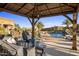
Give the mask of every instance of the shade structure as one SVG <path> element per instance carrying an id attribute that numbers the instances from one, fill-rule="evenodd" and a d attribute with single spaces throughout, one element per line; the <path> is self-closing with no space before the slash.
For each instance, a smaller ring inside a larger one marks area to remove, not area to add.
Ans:
<path id="1" fill-rule="evenodd" d="M 32 18 L 36 18 L 41 17 L 39 18 L 43 17 L 52 16 L 58 15 L 61 15 L 65 13 L 68 14 L 68 13 L 72 13 L 74 11 L 74 7 L 78 6 L 79 4 L 75 5 L 76 4 L 70 4 L 56 3 L 0 3 L 0 11 L 5 11 L 16 14 L 26 16 Z"/>
<path id="2" fill-rule="evenodd" d="M 67 18 L 72 21 L 73 25 L 73 39 L 72 37 L 73 41 L 73 45 L 72 48 L 73 50 L 77 50 L 76 44 L 77 46 L 76 41 L 76 36 L 77 22 L 77 13 L 79 10 L 79 6 L 78 8 L 79 4 L 67 3 L 0 3 L 0 11 L 4 11 L 19 15 L 25 16 L 29 18 L 32 18 L 32 20 L 29 19 L 30 23 L 31 21 L 32 27 L 32 38 L 33 40 L 34 36 L 35 31 L 34 33 L 35 27 L 35 23 L 38 21 L 35 21 L 35 18 L 39 18 L 53 16 L 59 15 L 63 15 Z M 73 19 L 72 19 L 65 14 L 67 14 L 71 13 L 73 14 Z"/>

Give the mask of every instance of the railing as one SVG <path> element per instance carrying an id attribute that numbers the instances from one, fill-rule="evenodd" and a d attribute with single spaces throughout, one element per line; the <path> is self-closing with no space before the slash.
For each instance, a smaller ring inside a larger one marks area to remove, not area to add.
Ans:
<path id="1" fill-rule="evenodd" d="M 17 55 L 17 50 L 6 42 L 7 41 L 1 41 L 6 44 L 11 48 L 14 49 L 16 53 L 14 54 Z M 4 46 L 3 46 L 3 47 L 7 48 Z"/>

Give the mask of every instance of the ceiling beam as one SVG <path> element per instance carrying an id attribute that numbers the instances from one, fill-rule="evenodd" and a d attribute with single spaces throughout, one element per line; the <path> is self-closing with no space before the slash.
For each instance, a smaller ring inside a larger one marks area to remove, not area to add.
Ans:
<path id="1" fill-rule="evenodd" d="M 17 12 L 21 9 L 27 4 L 25 2 L 20 8 L 15 11 Z"/>
<path id="2" fill-rule="evenodd" d="M 51 12 L 46 3 L 45 5 L 49 13 L 51 14 Z"/>
<path id="3" fill-rule="evenodd" d="M 53 8 L 49 8 L 49 11 L 50 9 L 54 9 L 62 7 L 66 7 L 62 5 L 62 6 L 55 7 Z M 48 9 L 43 9 L 45 10 L 40 10 L 40 12 L 42 12 L 48 10 Z"/>
<path id="4" fill-rule="evenodd" d="M 32 26 L 32 20 L 28 17 L 27 17 L 29 21 L 31 24 Z"/>
<path id="5" fill-rule="evenodd" d="M 34 10 L 34 6 L 32 9 L 28 11 L 25 15 L 27 15 L 32 11 Z"/>
<path id="6" fill-rule="evenodd" d="M 30 11 L 29 11 L 24 15 L 27 15 L 34 10 L 34 6 Z M 49 8 L 49 9 L 53 9 L 63 7 L 65 6 L 57 6 L 59 7 Z M 43 9 L 45 10 L 40 10 L 39 12 L 47 11 L 48 9 Z"/>
<path id="7" fill-rule="evenodd" d="M 35 22 L 34 24 L 36 24 L 40 19 L 39 17 Z"/>
<path id="8" fill-rule="evenodd" d="M 4 8 L 8 3 L 6 3 L 0 8 Z"/>
<path id="9" fill-rule="evenodd" d="M 65 5 L 73 9 L 74 10 L 76 9 L 72 6 L 66 3 L 62 3 Z"/>
<path id="10" fill-rule="evenodd" d="M 45 4 L 48 4 L 46 3 L 37 3 L 36 2 L 37 6 L 41 6 Z"/>
<path id="11" fill-rule="evenodd" d="M 53 13 L 45 15 L 42 15 L 38 18 L 48 17 L 52 16 L 56 16 L 66 14 L 70 14 L 74 11 L 72 10 L 68 11 L 65 11 L 57 13 Z M 32 16 L 30 15 L 28 16 L 32 18 Z M 35 16 L 35 18 L 36 18 L 36 17 Z"/>
<path id="12" fill-rule="evenodd" d="M 53 13 L 45 15 L 40 16 L 40 18 L 53 16 L 63 15 L 64 13 L 69 14 L 70 14 L 74 11 L 66 11 L 58 13 Z"/>
<path id="13" fill-rule="evenodd" d="M 4 8 L 0 8 L 0 12 L 3 11 L 14 14 L 27 17 L 27 16 L 17 12 L 9 10 Z"/>

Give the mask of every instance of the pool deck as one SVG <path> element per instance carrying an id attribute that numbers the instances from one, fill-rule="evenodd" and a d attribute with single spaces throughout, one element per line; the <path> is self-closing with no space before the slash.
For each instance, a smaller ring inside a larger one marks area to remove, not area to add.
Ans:
<path id="1" fill-rule="evenodd" d="M 47 47 L 46 49 L 48 49 L 46 50 L 46 53 L 49 53 L 49 54 L 55 55 L 55 54 L 52 54 L 58 52 L 58 54 L 56 54 L 56 57 L 58 55 L 64 56 L 62 55 L 64 53 L 64 55 L 67 54 L 68 57 L 68 54 L 72 54 L 71 57 L 73 55 L 79 56 L 79 46 L 77 46 L 77 51 L 76 50 L 73 50 L 71 49 L 72 47 L 71 45 L 68 44 L 72 44 L 70 42 L 62 42 L 63 44 L 60 44 L 61 42 L 58 43 L 55 43 L 55 42 L 53 43 L 53 42 L 44 42 L 44 43 Z M 49 50 L 48 52 L 47 50 Z M 53 50 L 55 50 L 54 52 Z M 51 53 L 50 50 L 51 50 Z M 61 53 L 59 54 L 59 53 Z M 69 53 L 67 54 L 67 53 Z M 65 43 L 65 44 L 64 43 Z M 79 43 L 78 43 L 79 44 Z M 63 44 L 64 44 L 64 45 Z M 51 49 L 52 49 L 52 50 Z M 52 51 L 53 51 L 53 52 Z M 50 52 L 50 53 L 49 53 Z"/>
<path id="2" fill-rule="evenodd" d="M 45 36 L 45 35 L 40 38 L 41 40 L 42 38 L 43 43 L 47 46 L 46 51 L 45 51 L 47 55 L 51 56 L 55 55 L 56 56 L 61 56 L 59 55 L 64 56 L 79 56 L 79 37 L 77 37 L 77 52 L 76 50 L 72 50 L 72 41 L 67 40 L 63 38 L 54 38 L 48 35 L 47 37 L 47 35 Z M 52 51 L 53 51 L 53 52 L 52 53 Z"/>

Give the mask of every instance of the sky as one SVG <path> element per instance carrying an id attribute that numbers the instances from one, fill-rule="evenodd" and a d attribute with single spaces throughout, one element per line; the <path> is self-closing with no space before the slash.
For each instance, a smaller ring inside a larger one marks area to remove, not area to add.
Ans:
<path id="1" fill-rule="evenodd" d="M 0 12 L 0 17 L 6 18 L 9 19 L 14 20 L 17 25 L 18 23 L 21 27 L 25 27 L 30 28 L 31 26 L 30 22 L 28 21 L 27 17 L 17 15 L 6 12 Z M 62 15 L 58 16 L 54 16 L 42 18 L 40 18 L 39 22 L 42 22 L 44 24 L 44 28 L 47 28 L 55 26 L 63 26 L 63 22 L 67 19 L 63 16 Z M 78 18 L 77 22 L 79 25 L 79 12 L 78 14 Z M 68 16 L 72 18 L 72 14 L 68 14 Z"/>

